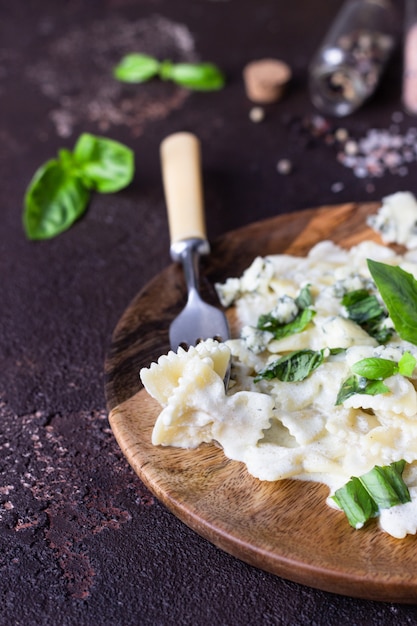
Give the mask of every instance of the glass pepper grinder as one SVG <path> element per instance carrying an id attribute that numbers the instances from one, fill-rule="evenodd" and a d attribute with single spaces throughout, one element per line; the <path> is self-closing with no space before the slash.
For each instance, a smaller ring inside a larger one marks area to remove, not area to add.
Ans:
<path id="1" fill-rule="evenodd" d="M 403 104 L 407 112 L 413 115 L 417 115 L 417 0 L 406 0 L 405 9 L 405 23 L 403 65 L 403 91 L 402 96 L 403 100 Z"/>
<path id="2" fill-rule="evenodd" d="M 395 46 L 398 32 L 397 14 L 390 0 L 348 0 L 342 7 L 313 60 L 309 71 L 311 99 L 314 105 L 325 114 L 337 116 L 346 116 L 358 109 L 375 91 L 384 68 Z"/>

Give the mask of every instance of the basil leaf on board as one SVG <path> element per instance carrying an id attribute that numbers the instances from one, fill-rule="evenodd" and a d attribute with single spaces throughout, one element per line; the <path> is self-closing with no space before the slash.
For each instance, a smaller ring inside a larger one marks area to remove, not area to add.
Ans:
<path id="1" fill-rule="evenodd" d="M 307 326 L 315 315 L 315 311 L 312 309 L 304 309 L 298 313 L 294 320 L 285 324 L 280 323 L 275 317 L 270 314 L 261 315 L 258 320 L 257 327 L 259 329 L 268 331 L 274 334 L 274 339 L 280 339 L 303 331 Z"/>
<path id="2" fill-rule="evenodd" d="M 225 78 L 223 74 L 216 65 L 209 63 L 193 64 L 195 63 L 181 63 L 175 64 L 170 61 L 163 61 L 161 64 L 159 74 L 162 80 L 171 80 L 177 84 L 188 89 L 203 91 L 207 91 L 218 90 L 224 87 L 225 82 Z"/>
<path id="3" fill-rule="evenodd" d="M 336 491 L 332 498 L 345 514 L 351 526 L 356 529 L 362 528 L 367 521 L 378 513 L 378 508 L 376 504 L 370 496 L 361 482 L 358 477 L 352 477 L 350 481 Z"/>
<path id="4" fill-rule="evenodd" d="M 354 374 L 344 381 L 341 386 L 338 393 L 335 404 L 337 406 L 341 405 L 347 399 L 353 395 L 357 394 L 376 395 L 390 392 L 390 390 L 381 380 L 369 380 Z"/>
<path id="5" fill-rule="evenodd" d="M 402 479 L 402 474 L 406 462 L 402 460 L 385 467 L 375 466 L 371 471 L 359 478 L 362 484 L 374 500 L 379 509 L 387 508 L 410 501 L 410 495 L 407 487 Z"/>
<path id="6" fill-rule="evenodd" d="M 417 282 L 413 276 L 398 266 L 391 266 L 383 263 L 368 259 L 367 263 L 371 274 L 386 306 L 395 328 L 400 337 L 405 340 L 417 345 Z"/>
<path id="7" fill-rule="evenodd" d="M 353 477 L 342 487 L 336 491 L 332 498 L 345 513 L 351 526 L 357 529 L 361 528 L 368 519 L 377 515 L 381 510 L 406 503 L 411 501 L 409 491 L 402 477 L 405 464 L 404 459 L 392 463 L 388 466 L 376 466 L 366 474 L 358 477 Z"/>
<path id="8" fill-rule="evenodd" d="M 24 204 L 23 223 L 26 234 L 29 239 L 36 240 L 48 239 L 68 229 L 85 211 L 90 197 L 90 192 L 85 187 L 81 179 L 73 174 L 57 160 L 50 160 L 38 169 L 30 182 L 24 198 Z"/>
<path id="9" fill-rule="evenodd" d="M 74 149 L 74 160 L 77 165 L 79 174 L 87 187 L 103 193 L 116 192 L 128 185 L 133 180 L 134 170 L 134 156 L 133 151 L 117 141 L 84 133 L 79 138 Z"/>
<path id="10" fill-rule="evenodd" d="M 260 371 L 254 379 L 257 382 L 262 379 L 267 380 L 277 379 L 284 382 L 296 382 L 301 381 L 308 377 L 310 373 L 322 364 L 324 359 L 324 355 L 323 350 L 317 351 L 306 349 L 292 352 L 278 359 Z"/>
<path id="11" fill-rule="evenodd" d="M 371 357 L 369 358 L 365 358 L 355 363 L 351 366 L 351 370 L 356 374 L 369 380 L 379 380 L 387 378 L 399 372 L 398 364 L 391 360 L 375 357 Z"/>
<path id="12" fill-rule="evenodd" d="M 123 57 L 117 66 L 114 67 L 113 74 L 116 79 L 123 82 L 136 83 L 146 82 L 158 74 L 160 66 L 160 62 L 156 59 L 148 55 L 137 53 L 130 53 Z"/>

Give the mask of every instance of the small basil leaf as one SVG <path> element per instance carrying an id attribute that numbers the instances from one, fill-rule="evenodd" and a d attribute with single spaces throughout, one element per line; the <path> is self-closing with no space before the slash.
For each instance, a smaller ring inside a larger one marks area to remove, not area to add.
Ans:
<path id="1" fill-rule="evenodd" d="M 218 67 L 210 63 L 192 64 L 194 63 L 182 63 L 174 64 L 170 61 L 165 61 L 161 64 L 159 73 L 162 80 L 171 80 L 177 84 L 188 89 L 204 91 L 218 90 L 224 87 L 225 81 L 225 77 Z"/>
<path id="2" fill-rule="evenodd" d="M 50 160 L 37 170 L 28 186 L 24 200 L 23 224 L 27 237 L 34 240 L 46 239 L 51 238 L 68 229 L 86 210 L 90 195 L 89 191 L 85 188 L 81 180 L 67 171 L 58 160 Z"/>
<path id="3" fill-rule="evenodd" d="M 378 319 L 383 316 L 385 316 L 385 311 L 378 301 L 375 295 L 371 295 L 364 290 L 359 290 L 352 292 L 350 292 L 342 298 L 342 304 L 346 307 L 349 318 L 357 323 L 357 324 L 362 325 L 371 320 Z"/>
<path id="4" fill-rule="evenodd" d="M 323 351 L 305 350 L 301 350 L 292 352 L 276 360 L 261 371 L 254 379 L 257 383 L 260 379 L 271 380 L 275 378 L 281 381 L 288 382 L 296 382 L 301 381 L 308 377 L 310 373 L 322 364 L 324 359 Z"/>
<path id="5" fill-rule="evenodd" d="M 395 328 L 400 337 L 405 340 L 417 345 L 417 282 L 413 276 L 398 266 L 392 266 L 379 262 L 368 259 L 368 267 L 391 317 Z"/>
<path id="6" fill-rule="evenodd" d="M 370 472 L 358 478 L 375 502 L 379 509 L 389 508 L 396 505 L 408 502 L 411 500 L 408 489 L 401 476 L 405 466 L 405 461 L 399 461 L 389 466 L 375 466 Z"/>
<path id="7" fill-rule="evenodd" d="M 352 477 L 350 481 L 336 491 L 332 498 L 336 503 L 345 513 L 351 526 L 356 529 L 360 529 L 369 519 L 377 514 L 378 508 L 376 504 L 370 496 L 358 478 Z"/>
<path id="8" fill-rule="evenodd" d="M 406 351 L 402 356 L 398 363 L 398 368 L 400 374 L 407 377 L 411 377 L 414 371 L 415 367 L 417 363 L 417 360 L 410 352 Z"/>
<path id="9" fill-rule="evenodd" d="M 103 193 L 115 192 L 125 187 L 132 181 L 134 173 L 134 155 L 132 151 L 122 144 L 113 140 L 84 133 L 79 138 L 74 149 L 74 159 L 78 168 L 78 172 L 86 186 Z"/>
<path id="10" fill-rule="evenodd" d="M 345 513 L 350 524 L 357 529 L 361 528 L 368 519 L 378 514 L 381 509 L 389 508 L 411 501 L 409 491 L 402 477 L 405 464 L 404 459 L 392 463 L 388 466 L 376 466 L 366 474 L 358 477 L 352 477 L 348 483 L 336 491 L 332 498 Z"/>
<path id="11" fill-rule="evenodd" d="M 354 374 L 343 382 L 340 388 L 335 402 L 336 406 L 343 404 L 343 402 L 353 395 L 357 394 L 376 395 L 390 392 L 390 390 L 381 380 L 372 381 L 362 377 L 359 377 Z"/>
<path id="12" fill-rule="evenodd" d="M 257 325 L 257 329 L 269 331 L 274 334 L 274 339 L 280 339 L 303 331 L 308 325 L 316 313 L 313 309 L 304 309 L 298 314 L 294 320 L 286 324 L 282 324 L 274 317 L 270 314 L 262 315 L 259 318 Z"/>
<path id="13" fill-rule="evenodd" d="M 387 378 L 397 373 L 399 369 L 397 364 L 394 361 L 386 359 L 374 357 L 370 357 L 361 360 L 355 363 L 351 366 L 351 370 L 356 374 L 370 380 L 379 380 Z"/>
<path id="14" fill-rule="evenodd" d="M 375 295 L 370 295 L 365 289 L 361 289 L 346 293 L 342 299 L 342 303 L 345 307 L 349 318 L 363 328 L 368 334 L 376 339 L 380 343 L 386 343 L 392 334 L 392 329 L 386 328 L 381 326 L 387 316 L 385 309 L 381 305 Z"/>
<path id="15" fill-rule="evenodd" d="M 298 295 L 295 300 L 296 303 L 300 310 L 301 309 L 306 309 L 313 304 L 313 298 L 310 289 L 310 285 L 305 285 L 300 291 Z"/>
<path id="16" fill-rule="evenodd" d="M 140 83 L 145 82 L 158 74 L 160 66 L 160 64 L 158 60 L 148 55 L 137 53 L 130 53 L 122 58 L 118 65 L 113 70 L 113 74 L 116 79 L 123 82 L 134 83 Z"/>
<path id="17" fill-rule="evenodd" d="M 354 310 L 355 305 L 362 303 L 367 300 L 370 294 L 366 289 L 359 289 L 347 292 L 343 297 L 341 302 L 343 306 L 345 306 L 348 310 L 352 308 Z"/>
<path id="18" fill-rule="evenodd" d="M 58 159 L 62 167 L 69 173 L 73 173 L 76 168 L 73 155 L 71 151 L 67 149 L 58 149 Z"/>

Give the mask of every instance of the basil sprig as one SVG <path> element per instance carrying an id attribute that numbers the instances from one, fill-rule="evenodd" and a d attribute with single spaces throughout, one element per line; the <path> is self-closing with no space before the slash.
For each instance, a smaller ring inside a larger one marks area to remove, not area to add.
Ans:
<path id="1" fill-rule="evenodd" d="M 218 90 L 224 87 L 225 81 L 225 76 L 217 66 L 211 63 L 174 63 L 169 60 L 160 61 L 148 55 L 137 53 L 130 53 L 123 57 L 119 63 L 113 70 L 114 77 L 121 82 L 136 83 L 146 82 L 152 78 L 158 77 L 162 80 L 169 80 L 181 86 L 191 90 L 207 91 Z"/>
<path id="2" fill-rule="evenodd" d="M 348 292 L 342 299 L 342 305 L 345 306 L 349 319 L 361 326 L 367 333 L 373 337 L 380 343 L 386 343 L 392 334 L 392 329 L 385 328 L 381 327 L 382 323 L 386 319 L 387 315 L 385 310 L 378 301 L 375 295 L 371 295 L 367 290 L 363 289 Z"/>
<path id="3" fill-rule="evenodd" d="M 72 152 L 64 149 L 59 151 L 57 158 L 48 161 L 37 170 L 31 180 L 25 194 L 24 201 L 23 224 L 26 235 L 29 239 L 38 240 L 51 238 L 67 230 L 86 211 L 92 190 L 102 193 L 115 192 L 127 186 L 134 177 L 134 154 L 131 150 L 119 142 L 85 133 L 80 136 Z"/>
<path id="4" fill-rule="evenodd" d="M 411 501 L 409 491 L 402 477 L 405 464 L 404 459 L 392 463 L 388 466 L 376 466 L 367 473 L 359 477 L 352 477 L 348 483 L 336 491 L 332 498 L 345 513 L 351 526 L 357 529 L 361 528 L 369 519 L 379 514 L 380 510 L 388 508 Z"/>
<path id="5" fill-rule="evenodd" d="M 417 281 L 412 275 L 398 266 L 391 266 L 383 263 L 368 259 L 367 263 L 371 274 L 386 306 L 395 328 L 400 337 L 404 340 L 417 345 Z"/>
<path id="6" fill-rule="evenodd" d="M 375 357 L 365 358 L 355 363 L 351 366 L 351 370 L 356 374 L 370 380 L 382 380 L 398 373 L 409 378 L 411 376 L 416 365 L 416 359 L 411 353 L 407 351 L 402 356 L 398 363 L 394 361 L 387 359 Z"/>
<path id="7" fill-rule="evenodd" d="M 336 405 L 341 405 L 347 399 L 353 395 L 357 394 L 376 395 L 390 392 L 390 389 L 381 381 L 398 373 L 404 376 L 411 377 L 417 363 L 416 359 L 411 353 L 407 351 L 402 356 L 398 363 L 392 360 L 376 357 L 365 358 L 353 364 L 351 368 L 353 375 L 343 382 L 337 396 Z"/>

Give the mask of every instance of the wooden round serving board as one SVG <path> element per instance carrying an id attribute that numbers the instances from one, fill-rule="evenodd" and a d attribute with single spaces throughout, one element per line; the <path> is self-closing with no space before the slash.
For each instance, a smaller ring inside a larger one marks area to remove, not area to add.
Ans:
<path id="1" fill-rule="evenodd" d="M 121 449 L 136 473 L 156 496 L 179 518 L 198 533 L 222 549 L 248 563 L 284 578 L 335 593 L 375 600 L 412 603 L 417 602 L 417 542 L 414 536 L 396 540 L 379 530 L 374 521 L 358 532 L 352 529 L 344 516 L 326 505 L 327 488 L 322 485 L 298 481 L 262 482 L 250 476 L 242 464 L 228 460 L 216 445 L 204 445 L 195 451 L 151 446 L 151 431 L 161 407 L 140 387 L 139 370 L 169 350 L 168 333 L 169 324 L 185 303 L 185 289 L 181 269 L 173 264 L 168 267 L 140 292 L 127 309 L 115 329 L 106 364 L 106 388 L 110 424 Z M 266 220 L 227 234 L 212 245 L 212 253 L 202 266 L 203 293 L 209 298 L 209 285 L 232 276 L 239 276 L 256 256 L 281 253 L 305 255 L 314 244 L 324 239 L 331 239 L 347 248 L 366 239 L 380 240 L 366 225 L 366 216 L 379 208 L 376 203 L 358 204 L 353 203 L 307 210 Z"/>

